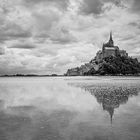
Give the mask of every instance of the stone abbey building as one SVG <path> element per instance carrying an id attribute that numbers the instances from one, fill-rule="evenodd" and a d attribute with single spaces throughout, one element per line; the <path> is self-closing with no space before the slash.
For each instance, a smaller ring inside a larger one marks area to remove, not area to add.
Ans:
<path id="1" fill-rule="evenodd" d="M 114 42 L 112 38 L 112 31 L 110 34 L 110 38 L 108 42 L 104 44 L 103 45 L 102 50 L 99 50 L 96 55 L 95 59 L 97 60 L 95 61 L 99 61 L 106 57 L 113 56 L 120 56 L 118 55 L 123 56 L 128 56 L 128 53 L 124 50 L 119 50 L 119 47 L 114 45 Z"/>
<path id="2" fill-rule="evenodd" d="M 66 74 L 68 76 L 77 76 L 84 75 L 84 73 L 87 73 L 90 69 L 94 68 L 97 71 L 99 68 L 99 64 L 98 66 L 97 62 L 100 62 L 103 58 L 111 56 L 124 56 L 128 57 L 128 53 L 124 50 L 120 50 L 119 47 L 114 45 L 114 42 L 112 36 L 112 31 L 110 34 L 110 38 L 108 42 L 104 44 L 103 43 L 102 50 L 99 50 L 96 55 L 95 58 L 90 61 L 90 63 L 85 63 L 87 64 L 82 65 L 79 67 L 74 68 L 70 69 L 69 68 Z"/>

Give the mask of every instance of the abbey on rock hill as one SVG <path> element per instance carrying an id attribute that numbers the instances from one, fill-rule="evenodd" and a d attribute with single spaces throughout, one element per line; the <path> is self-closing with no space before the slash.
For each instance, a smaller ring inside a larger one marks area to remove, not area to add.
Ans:
<path id="1" fill-rule="evenodd" d="M 128 59 L 132 57 L 129 57 L 127 52 L 124 50 L 120 50 L 119 47 L 114 45 L 114 42 L 112 36 L 112 32 L 110 32 L 110 37 L 108 42 L 103 44 L 102 49 L 103 50 L 99 50 L 96 54 L 95 58 L 90 61 L 90 62 L 80 66 L 81 67 L 71 68 L 73 69 L 68 69 L 66 74 L 64 75 L 71 76 L 80 76 L 88 74 L 92 71 L 95 71 L 95 74 L 97 71 L 97 73 L 101 70 L 104 65 L 103 64 L 105 63 L 105 59 L 108 58 L 112 57 L 116 60 L 113 61 L 120 61 L 121 63 L 120 56 L 123 60 L 123 56 L 126 60 L 127 58 L 129 63 L 131 61 L 138 63 L 136 59 L 136 61 L 134 60 L 130 60 Z M 127 64 L 123 64 L 119 67 L 125 66 L 123 65 L 127 66 Z M 112 59 L 111 62 L 113 63 Z M 117 72 L 120 73 L 121 75 L 121 72 Z M 112 66 L 111 63 L 110 66 Z M 126 66 L 124 69 L 126 68 L 127 70 Z M 140 65 L 139 63 L 138 65 Z"/>

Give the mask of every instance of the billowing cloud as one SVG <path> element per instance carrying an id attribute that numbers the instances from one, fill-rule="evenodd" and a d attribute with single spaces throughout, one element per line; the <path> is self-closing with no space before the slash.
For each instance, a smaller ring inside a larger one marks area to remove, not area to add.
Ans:
<path id="1" fill-rule="evenodd" d="M 51 40 L 55 43 L 65 44 L 73 42 L 77 41 L 76 40 L 76 38 L 65 28 L 61 27 L 60 29 L 56 28 L 58 29 L 54 29 L 52 34 L 49 35 L 51 36 L 49 36 Z"/>

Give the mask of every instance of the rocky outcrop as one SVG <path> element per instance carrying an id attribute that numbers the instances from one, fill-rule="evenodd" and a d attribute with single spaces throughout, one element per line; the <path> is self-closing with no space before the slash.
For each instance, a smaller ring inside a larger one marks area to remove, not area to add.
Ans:
<path id="1" fill-rule="evenodd" d="M 96 72 L 99 68 L 99 65 L 94 62 L 96 61 L 92 61 L 90 62 L 85 64 L 80 66 L 81 67 L 78 67 L 70 69 L 67 70 L 66 76 L 81 76 L 85 75 L 92 69 L 93 71 L 93 68 Z"/>
<path id="2" fill-rule="evenodd" d="M 66 74 L 66 76 L 82 76 L 87 74 L 85 73 L 87 73 L 92 69 L 98 70 L 98 65 L 94 63 L 90 63 L 92 62 L 88 63 L 87 63 L 83 65 L 82 65 L 79 67 L 74 68 L 70 69 L 69 68 Z"/>

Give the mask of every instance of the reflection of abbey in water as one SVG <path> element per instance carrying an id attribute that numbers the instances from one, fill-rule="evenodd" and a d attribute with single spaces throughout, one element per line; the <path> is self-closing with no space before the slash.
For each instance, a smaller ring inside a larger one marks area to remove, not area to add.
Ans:
<path id="1" fill-rule="evenodd" d="M 114 115 L 114 109 L 119 107 L 121 105 L 119 104 L 124 104 L 128 101 L 129 97 L 135 95 L 135 96 L 138 95 L 138 90 L 139 92 L 138 88 L 132 87 L 115 87 L 111 88 L 105 87 L 96 87 L 93 89 L 85 89 L 87 90 L 93 95 L 95 96 L 98 102 L 98 103 L 102 104 L 103 110 L 107 110 L 105 111 L 109 112 L 111 121 L 112 124 L 113 113 Z"/>

